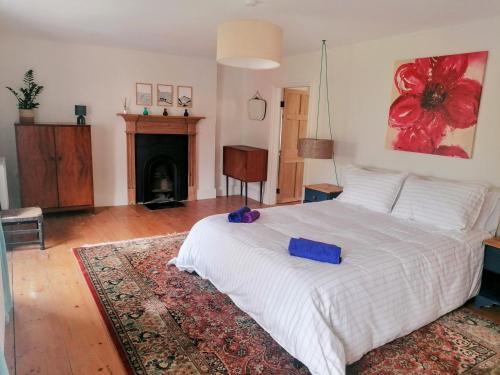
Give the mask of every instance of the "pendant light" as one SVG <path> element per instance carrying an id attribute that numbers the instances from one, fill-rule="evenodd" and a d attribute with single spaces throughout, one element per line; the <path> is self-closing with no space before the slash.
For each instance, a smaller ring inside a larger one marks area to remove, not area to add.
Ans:
<path id="1" fill-rule="evenodd" d="M 240 20 L 222 23 L 218 26 L 217 39 L 217 62 L 221 64 L 236 67 L 259 70 L 276 68 L 280 66 L 282 51 L 283 34 L 281 28 L 274 24 L 268 22 L 252 20 Z"/>
<path id="2" fill-rule="evenodd" d="M 332 159 L 334 151 L 332 146 L 334 146 L 330 111 L 329 92 L 328 81 L 328 66 L 326 42 L 324 39 L 322 43 L 321 61 L 320 68 L 320 74 L 317 109 L 315 138 L 305 138 L 299 139 L 298 148 L 298 155 L 303 158 L 320 159 Z M 323 70 L 325 71 L 326 91 L 326 97 L 328 113 L 328 122 L 330 133 L 330 139 L 318 139 L 319 117 L 323 76 Z M 323 68 L 323 61 L 325 64 L 325 68 Z"/>

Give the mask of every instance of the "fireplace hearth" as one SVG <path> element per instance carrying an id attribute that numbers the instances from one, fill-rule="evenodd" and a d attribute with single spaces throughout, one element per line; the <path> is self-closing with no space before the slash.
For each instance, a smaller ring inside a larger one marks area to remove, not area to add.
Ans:
<path id="1" fill-rule="evenodd" d="M 164 135 L 136 134 L 136 203 L 161 203 L 175 201 L 182 201 L 188 198 L 188 135 Z"/>

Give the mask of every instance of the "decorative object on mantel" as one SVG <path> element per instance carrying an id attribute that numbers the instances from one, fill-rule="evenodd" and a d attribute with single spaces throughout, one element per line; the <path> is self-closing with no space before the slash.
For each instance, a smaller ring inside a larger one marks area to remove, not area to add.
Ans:
<path id="1" fill-rule="evenodd" d="M 183 107 L 192 108 L 193 102 L 193 88 L 189 86 L 178 86 L 177 89 L 177 106 L 179 107 Z"/>
<path id="2" fill-rule="evenodd" d="M 32 124 L 35 122 L 34 117 L 35 119 L 34 109 L 39 107 L 39 103 L 35 101 L 37 97 L 43 90 L 45 86 L 38 85 L 34 80 L 34 71 L 31 69 L 25 73 L 23 81 L 25 86 L 19 89 L 20 93 L 8 86 L 6 87 L 16 98 L 18 102 L 19 116 L 19 122 L 23 124 Z"/>
<path id="3" fill-rule="evenodd" d="M 149 112 L 147 107 L 144 107 L 143 114 L 144 115 L 146 116 L 149 115 Z"/>
<path id="4" fill-rule="evenodd" d="M 75 105 L 75 115 L 78 116 L 77 119 L 77 124 L 80 125 L 85 125 L 86 121 L 85 122 L 86 110 L 86 106 L 84 105 Z"/>
<path id="5" fill-rule="evenodd" d="M 190 116 L 189 115 L 189 113 L 187 109 L 185 109 L 183 116 L 186 117 Z"/>
<path id="6" fill-rule="evenodd" d="M 188 136 L 188 200 L 196 200 L 196 194 L 198 186 L 197 177 L 197 171 L 196 128 L 199 121 L 206 117 L 194 116 L 185 117 L 183 116 L 173 116 L 151 115 L 146 116 L 137 114 L 124 114 L 118 113 L 116 114 L 124 119 L 126 126 L 127 164 L 127 177 L 128 199 L 128 204 L 136 204 L 136 187 L 135 142 L 137 134 L 183 134 Z"/>
<path id="7" fill-rule="evenodd" d="M 218 26 L 217 37 L 217 62 L 221 64 L 235 67 L 259 70 L 276 68 L 280 66 L 282 51 L 283 33 L 280 27 L 269 22 L 252 20 L 239 20 L 222 23 Z"/>
<path id="8" fill-rule="evenodd" d="M 123 114 L 127 114 L 128 112 L 127 99 L 126 97 L 122 99 L 122 102 Z"/>
<path id="9" fill-rule="evenodd" d="M 136 105 L 141 106 L 152 106 L 152 84 L 146 83 L 136 83 Z"/>
<path id="10" fill-rule="evenodd" d="M 162 116 L 163 115 L 164 116 L 168 116 L 169 115 L 167 109 L 168 108 L 164 108 Z"/>
<path id="11" fill-rule="evenodd" d="M 467 159 L 471 158 L 482 90 L 482 84 L 488 55 L 487 51 L 396 61 L 392 92 L 392 102 L 389 112 L 388 128 L 386 135 L 386 148 L 396 150 L 463 158 Z"/>
<path id="12" fill-rule="evenodd" d="M 251 120 L 263 121 L 265 117 L 266 113 L 267 103 L 260 94 L 258 90 L 255 95 L 248 101 L 248 118 Z"/>
<path id="13" fill-rule="evenodd" d="M 161 84 L 157 84 L 157 105 L 160 106 L 172 106 L 173 104 L 173 86 L 171 85 Z"/>
<path id="14" fill-rule="evenodd" d="M 334 145 L 331 118 L 329 94 L 328 75 L 328 64 L 326 40 L 322 40 L 322 47 L 320 69 L 320 77 L 318 91 L 318 98 L 316 118 L 316 123 L 315 138 L 305 138 L 299 139 L 298 152 L 299 156 L 304 158 L 319 159 L 332 159 L 334 167 L 334 171 L 337 184 L 338 186 L 338 180 L 333 149 Z M 323 77 L 323 71 L 325 76 L 327 110 L 330 139 L 318 139 L 319 120 L 321 97 Z"/>

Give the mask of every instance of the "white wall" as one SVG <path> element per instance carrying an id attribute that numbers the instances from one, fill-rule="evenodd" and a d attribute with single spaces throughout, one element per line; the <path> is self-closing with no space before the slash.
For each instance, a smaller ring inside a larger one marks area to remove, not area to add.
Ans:
<path id="1" fill-rule="evenodd" d="M 249 70 L 218 65 L 217 117 L 216 138 L 216 176 L 217 196 L 224 196 L 226 192 L 226 178 L 222 174 L 222 149 L 224 145 L 237 145 L 241 144 L 268 149 L 271 124 L 270 119 L 273 114 L 273 110 L 279 110 L 279 108 L 271 108 L 268 101 L 267 114 L 264 121 L 248 120 L 247 102 L 258 90 L 264 98 L 269 99 L 272 95 L 272 86 L 265 80 L 266 76 L 263 71 L 257 75 Z M 248 188 L 248 196 L 258 201 L 260 192 L 259 183 L 249 183 Z M 240 182 L 229 178 L 229 195 L 240 195 Z M 267 182 L 264 186 L 264 195 L 266 203 L 275 196 L 267 198 L 271 191 L 270 186 Z M 272 78 L 274 73 L 270 73 Z"/>
<path id="2" fill-rule="evenodd" d="M 496 186 L 500 186 L 500 148 L 497 143 L 500 138 L 500 45 L 497 38 L 500 33 L 500 18 L 449 28 L 424 32 L 355 45 L 351 50 L 350 67 L 350 81 L 348 119 L 343 139 L 345 143 L 344 152 L 352 153 L 353 162 L 401 170 L 406 170 L 421 174 L 457 179 L 486 181 Z M 384 148 L 384 141 L 389 107 L 394 61 L 403 58 L 421 57 L 483 50 L 489 51 L 472 158 L 468 160 L 415 153 L 391 151 Z"/>
<path id="3" fill-rule="evenodd" d="M 500 148 L 498 144 L 500 137 L 500 45 L 497 40 L 500 33 L 500 18 L 451 27 L 375 40 L 329 50 L 329 78 L 335 142 L 335 151 L 340 173 L 343 166 L 350 163 L 414 172 L 420 174 L 455 179 L 487 181 L 495 186 L 500 187 Z M 387 150 L 385 146 L 388 112 L 391 101 L 391 90 L 394 62 L 401 59 L 477 51 L 488 50 L 489 55 L 472 159 L 468 160 L 431 155 Z M 268 101 L 271 111 L 264 122 L 255 124 L 247 120 L 242 122 L 242 142 L 251 145 L 272 148 L 276 142 L 277 116 L 270 114 L 279 104 L 278 88 L 311 84 L 309 133 L 313 134 L 315 124 L 317 93 L 319 79 L 320 45 L 318 40 L 318 51 L 286 58 L 278 70 L 263 72 L 245 72 L 246 87 L 242 89 L 246 100 L 258 89 Z M 306 160 L 305 183 L 335 182 L 331 160 Z M 328 136 L 325 105 L 320 110 L 320 135 Z M 268 202 L 273 202 L 269 191 Z"/>
<path id="4" fill-rule="evenodd" d="M 217 68 L 214 59 L 196 59 L 163 54 L 22 38 L 5 35 L 0 37 L 0 156 L 6 156 L 11 200 L 14 205 L 19 204 L 19 196 L 14 129 L 18 116 L 15 98 L 3 87 L 7 86 L 20 87 L 25 70 L 34 68 L 37 81 L 46 87 L 40 98 L 40 107 L 37 114 L 37 122 L 75 122 L 74 104 L 87 104 L 87 123 L 92 125 L 92 140 L 95 199 L 96 206 L 127 204 L 126 155 L 126 146 L 123 120 L 115 115 L 121 111 L 121 99 L 126 96 L 132 104 L 130 112 L 141 113 L 143 109 L 135 106 L 135 82 L 146 82 L 154 84 L 154 103 L 156 99 L 156 83 L 194 86 L 192 115 L 207 116 L 199 123 L 198 144 L 199 157 L 198 170 L 199 182 L 198 199 L 215 197 L 215 124 L 216 112 Z M 184 110 L 174 107 L 169 107 L 170 114 L 181 114 Z M 152 106 L 152 114 L 161 114 L 162 107 Z"/>
<path id="5" fill-rule="evenodd" d="M 215 171 L 217 191 L 217 195 L 221 196 L 226 194 L 226 180 L 222 173 L 222 149 L 224 145 L 235 145 L 242 144 L 242 124 L 244 120 L 246 111 L 246 103 L 243 96 L 243 89 L 246 85 L 245 76 L 240 69 L 218 65 L 217 109 L 216 134 L 216 167 Z M 229 194 L 239 194 L 239 183 L 230 179 L 229 188 Z"/>

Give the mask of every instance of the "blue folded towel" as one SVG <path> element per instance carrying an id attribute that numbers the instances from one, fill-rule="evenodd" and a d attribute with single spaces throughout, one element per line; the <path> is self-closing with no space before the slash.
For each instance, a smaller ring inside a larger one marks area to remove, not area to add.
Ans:
<path id="1" fill-rule="evenodd" d="M 339 264 L 341 263 L 341 248 L 335 245 L 310 240 L 302 238 L 291 238 L 289 244 L 288 248 L 290 255 L 328 263 Z"/>
<path id="2" fill-rule="evenodd" d="M 228 214 L 228 221 L 234 223 L 238 223 L 242 222 L 243 216 L 244 214 L 249 212 L 251 211 L 249 207 L 244 206 L 244 207 L 241 208 Z"/>

